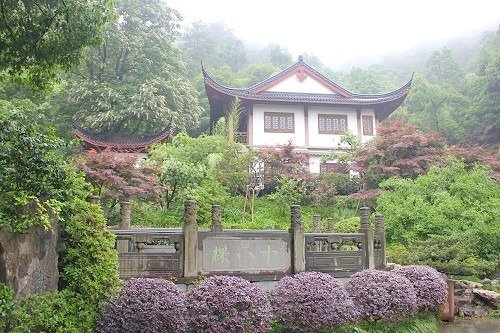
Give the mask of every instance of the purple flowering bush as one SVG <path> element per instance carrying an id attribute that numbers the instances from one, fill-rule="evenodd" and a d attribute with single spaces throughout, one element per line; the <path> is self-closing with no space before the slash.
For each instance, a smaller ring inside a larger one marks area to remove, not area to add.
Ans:
<path id="1" fill-rule="evenodd" d="M 354 304 L 341 282 L 327 274 L 316 272 L 304 272 L 298 274 L 293 277 L 285 277 L 280 280 L 275 288 L 271 293 L 271 301 L 273 308 L 275 319 L 279 321 L 286 329 L 301 332 L 320 332 L 357 320 L 357 313 Z"/>
<path id="2" fill-rule="evenodd" d="M 440 273 L 436 270 L 428 266 L 416 265 L 397 267 L 393 272 L 404 276 L 411 281 L 414 287 L 417 299 L 417 306 L 418 310 L 430 310 L 435 309 L 445 302 L 447 295 L 447 284 Z"/>
<path id="3" fill-rule="evenodd" d="M 401 275 L 395 273 L 375 270 L 364 270 L 351 276 L 346 286 L 346 288 L 353 300 L 355 305 L 360 313 L 361 317 L 371 320 L 376 320 L 384 318 L 391 320 L 411 316 L 416 314 L 416 294 L 413 285 L 408 279 Z"/>
<path id="4" fill-rule="evenodd" d="M 187 314 L 185 294 L 179 290 L 173 283 L 167 280 L 146 278 L 129 279 L 124 285 L 120 293 L 103 306 L 101 318 L 96 322 L 96 331 L 99 333 L 134 333 L 179 332 L 185 332 L 187 328 L 186 314 Z"/>
<path id="5" fill-rule="evenodd" d="M 187 292 L 188 313 L 190 324 L 190 328 L 192 332 L 215 333 L 237 332 L 238 333 L 263 333 L 268 332 L 271 327 L 270 322 L 272 317 L 270 303 L 266 294 L 256 285 L 252 284 L 248 281 L 238 277 L 230 276 L 212 276 L 202 281 L 197 288 Z"/>

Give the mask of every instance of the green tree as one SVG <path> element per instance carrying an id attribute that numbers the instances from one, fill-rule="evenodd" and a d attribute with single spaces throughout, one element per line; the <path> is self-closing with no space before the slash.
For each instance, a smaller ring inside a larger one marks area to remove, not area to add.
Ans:
<path id="1" fill-rule="evenodd" d="M 54 82 L 60 69 L 65 71 L 79 64 L 84 49 L 98 44 L 102 41 L 105 24 L 113 17 L 112 0 L 83 1 L 77 0 L 54 1 L 14 0 L 1 0 L 0 5 L 0 80 L 20 81 L 36 88 L 46 88 Z"/>
<path id="2" fill-rule="evenodd" d="M 393 244 L 401 244 L 411 250 L 407 254 L 402 256 L 404 262 L 425 263 L 455 274 L 465 273 L 470 274 L 478 273 L 482 275 L 492 272 L 499 265 L 498 248 L 500 241 L 500 193 L 497 182 L 489 177 L 490 170 L 478 165 L 469 171 L 462 161 L 455 161 L 444 167 L 432 166 L 429 172 L 414 179 L 390 179 L 381 183 L 382 192 L 377 201 L 377 210 L 384 214 L 388 241 Z M 453 243 L 453 252 L 446 248 Z"/>
<path id="3" fill-rule="evenodd" d="M 87 62 L 77 71 L 68 76 L 67 84 L 51 102 L 57 109 L 56 118 L 64 117 L 66 127 L 73 122 L 96 131 L 105 130 L 130 133 L 154 133 L 165 127 L 172 118 L 174 129 L 183 130 L 197 123 L 201 110 L 198 104 L 197 93 L 189 81 L 184 77 L 185 65 L 181 59 L 181 52 L 175 45 L 175 39 L 178 34 L 179 14 L 165 5 L 162 0 L 118 0 L 116 6 L 120 18 L 108 26 L 104 45 L 89 50 Z"/>

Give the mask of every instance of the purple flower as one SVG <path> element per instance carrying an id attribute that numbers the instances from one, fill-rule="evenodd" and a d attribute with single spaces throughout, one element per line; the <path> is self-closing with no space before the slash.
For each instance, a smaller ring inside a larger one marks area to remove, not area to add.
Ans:
<path id="1" fill-rule="evenodd" d="M 440 273 L 434 269 L 428 266 L 412 265 L 408 266 L 397 267 L 394 271 L 394 273 L 402 275 L 411 281 L 414 287 L 416 293 L 418 310 L 431 310 L 436 308 L 443 304 L 446 299 L 448 294 L 447 289 L 447 284 Z"/>
<path id="2" fill-rule="evenodd" d="M 341 283 L 339 281 L 327 274 L 316 272 L 304 272 L 291 277 L 285 277 L 280 280 L 276 287 L 271 293 L 271 300 L 275 317 L 280 322 L 288 329 L 301 332 L 316 332 L 325 330 L 348 323 L 355 321 L 358 316 L 357 312 L 351 299 Z"/>
<path id="3" fill-rule="evenodd" d="M 128 280 L 123 287 L 121 292 L 104 305 L 101 318 L 96 322 L 96 331 L 99 333 L 136 333 L 185 332 L 187 327 L 186 317 L 187 311 L 186 307 L 185 294 L 179 290 L 173 283 L 167 280 L 160 279 L 138 278 Z"/>
<path id="4" fill-rule="evenodd" d="M 412 284 L 408 279 L 401 275 L 395 273 L 375 270 L 364 270 L 351 276 L 346 286 L 346 288 L 359 312 L 362 317 L 372 320 L 376 320 L 384 318 L 395 319 L 412 316 L 416 313 L 416 295 Z"/>
<path id="5" fill-rule="evenodd" d="M 198 287 L 192 290 L 187 293 L 188 310 L 190 323 L 190 327 L 193 332 L 208 333 L 264 333 L 270 331 L 271 312 L 271 308 L 268 297 L 257 285 L 252 284 L 248 281 L 238 277 L 230 276 L 213 276 L 202 281 Z"/>

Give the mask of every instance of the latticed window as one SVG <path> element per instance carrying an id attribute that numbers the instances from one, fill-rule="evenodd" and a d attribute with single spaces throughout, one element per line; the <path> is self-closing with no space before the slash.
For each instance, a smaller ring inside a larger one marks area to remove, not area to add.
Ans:
<path id="1" fill-rule="evenodd" d="M 347 130 L 348 126 L 347 125 L 347 115 L 336 115 L 318 114 L 318 130 L 320 134 L 344 134 Z"/>
<path id="2" fill-rule="evenodd" d="M 291 113 L 264 112 L 264 128 L 265 132 L 289 133 L 294 133 L 294 115 L 295 114 Z"/>
<path id="3" fill-rule="evenodd" d="M 362 118 L 363 135 L 367 135 L 371 136 L 374 135 L 373 118 L 373 116 L 367 116 L 363 115 Z"/>

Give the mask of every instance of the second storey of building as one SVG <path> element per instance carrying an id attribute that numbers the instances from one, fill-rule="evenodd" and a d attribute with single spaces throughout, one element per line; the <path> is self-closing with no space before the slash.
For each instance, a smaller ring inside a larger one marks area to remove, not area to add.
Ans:
<path id="1" fill-rule="evenodd" d="M 315 154 L 334 149 L 348 149 L 341 142 L 342 135 L 350 133 L 356 136 L 361 143 L 366 143 L 376 135 L 379 122 L 389 116 L 404 100 L 410 90 L 411 80 L 397 90 L 384 94 L 360 94 L 352 93 L 327 78 L 305 63 L 300 57 L 297 62 L 282 71 L 255 85 L 245 89 L 226 87 L 214 81 L 204 69 L 203 71 L 205 86 L 210 105 L 210 119 L 211 129 L 220 118 L 228 116 L 236 98 L 241 102 L 241 110 L 238 131 L 239 140 L 248 146 L 257 148 L 281 145 L 291 142 L 299 150 L 305 150 Z"/>

